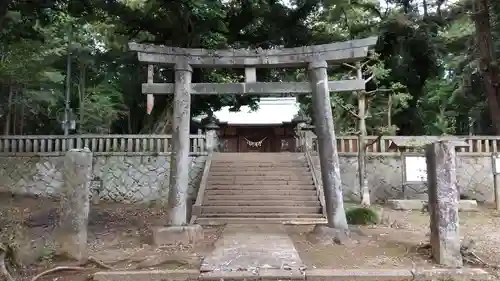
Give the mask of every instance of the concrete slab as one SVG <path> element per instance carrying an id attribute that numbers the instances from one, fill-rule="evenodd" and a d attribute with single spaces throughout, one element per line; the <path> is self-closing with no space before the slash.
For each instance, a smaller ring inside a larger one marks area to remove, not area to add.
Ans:
<path id="1" fill-rule="evenodd" d="M 257 271 L 263 269 L 301 268 L 304 265 L 291 239 L 282 225 L 275 225 L 266 224 L 262 225 L 227 225 L 220 239 L 216 242 L 214 251 L 202 261 L 201 272 L 212 271 Z"/>
<path id="2" fill-rule="evenodd" d="M 395 210 L 422 210 L 428 204 L 428 200 L 417 200 L 403 199 L 401 200 L 388 200 L 387 205 L 391 208 Z M 469 212 L 473 212 L 478 211 L 478 206 L 476 200 L 459 200 L 459 211 Z"/>

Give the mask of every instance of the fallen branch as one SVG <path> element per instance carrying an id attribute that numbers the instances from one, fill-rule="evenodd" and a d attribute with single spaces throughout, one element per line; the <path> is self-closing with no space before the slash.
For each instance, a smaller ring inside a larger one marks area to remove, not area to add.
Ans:
<path id="1" fill-rule="evenodd" d="M 110 270 L 114 270 L 114 268 L 97 259 L 94 257 L 90 256 L 82 265 L 83 266 L 59 266 L 42 272 L 31 279 L 31 281 L 36 281 L 42 277 L 49 274 L 56 272 L 65 271 L 82 271 L 89 270 L 92 268 L 88 268 L 82 267 L 90 263 L 96 264 L 97 265 L 102 268 Z M 10 281 L 15 281 L 13 280 L 7 280 Z"/>
<path id="2" fill-rule="evenodd" d="M 475 241 L 471 240 L 466 243 L 463 243 L 460 249 L 460 252 L 464 263 L 466 264 L 478 266 L 485 268 L 500 269 L 500 266 L 488 263 L 483 260 L 475 254 L 472 250 L 473 245 Z M 417 248 L 417 252 L 423 254 L 422 251 L 425 251 L 429 256 L 429 258 L 432 258 L 432 247 L 430 243 L 421 243 Z"/>
<path id="3" fill-rule="evenodd" d="M 65 266 L 59 266 L 42 272 L 31 279 L 31 281 L 36 281 L 42 277 L 49 274 L 56 272 L 63 271 L 84 271 L 89 269 L 83 267 Z"/>
<path id="4" fill-rule="evenodd" d="M 0 274 L 5 277 L 6 280 L 9 281 L 15 281 L 15 280 L 11 275 L 7 269 L 5 262 L 7 251 L 6 247 L 4 245 L 0 244 Z"/>

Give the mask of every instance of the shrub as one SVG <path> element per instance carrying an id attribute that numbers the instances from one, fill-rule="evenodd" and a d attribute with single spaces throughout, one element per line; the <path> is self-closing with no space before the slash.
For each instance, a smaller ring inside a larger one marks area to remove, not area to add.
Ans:
<path id="1" fill-rule="evenodd" d="M 348 224 L 355 225 L 370 225 L 377 224 L 379 220 L 379 216 L 378 216 L 377 212 L 369 208 L 359 207 L 355 208 L 353 208 L 346 211 L 346 216 Z"/>

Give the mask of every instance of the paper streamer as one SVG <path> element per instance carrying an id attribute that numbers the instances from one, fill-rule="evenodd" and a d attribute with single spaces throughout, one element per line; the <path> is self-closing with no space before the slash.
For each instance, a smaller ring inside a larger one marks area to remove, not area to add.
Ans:
<path id="1" fill-rule="evenodd" d="M 154 102 L 154 95 L 152 94 L 147 94 L 147 113 L 148 115 L 151 114 L 152 110 L 153 110 Z"/>

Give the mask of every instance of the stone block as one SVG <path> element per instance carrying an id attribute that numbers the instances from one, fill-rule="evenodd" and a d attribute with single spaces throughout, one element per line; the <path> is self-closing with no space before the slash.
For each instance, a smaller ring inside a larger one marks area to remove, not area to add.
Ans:
<path id="1" fill-rule="evenodd" d="M 341 280 L 363 280 L 370 281 L 374 280 L 381 281 L 405 281 L 412 280 L 413 276 L 411 270 L 405 269 L 344 269 L 346 270 L 338 269 L 314 269 L 306 271 L 306 280 L 320 281 Z"/>
<path id="2" fill-rule="evenodd" d="M 200 275 L 199 280 L 206 281 L 212 281 L 229 280 L 260 281 L 262 280 L 260 276 L 260 275 L 255 272 L 249 271 L 207 271 L 209 272 L 205 272 Z"/>
<path id="3" fill-rule="evenodd" d="M 61 203 L 59 220 L 57 224 L 55 239 L 57 253 L 79 261 L 85 260 L 87 253 L 87 230 L 90 207 L 89 196 L 90 198 L 90 188 L 92 176 L 92 167 L 93 153 L 87 148 L 83 149 L 74 149 L 70 150 L 65 154 L 62 172 L 63 178 L 63 187 L 60 198 Z"/>
<path id="4" fill-rule="evenodd" d="M 306 275 L 302 271 L 298 270 L 271 269 L 270 269 L 260 269 L 262 270 L 250 271 L 213 271 L 202 273 L 199 278 L 199 280 L 208 281 L 233 280 L 251 281 L 292 280 L 294 281 L 305 280 Z"/>
<path id="5" fill-rule="evenodd" d="M 198 270 L 147 270 L 143 271 L 108 271 L 98 272 L 93 275 L 93 280 L 98 281 L 135 281 L 139 280 L 158 281 L 175 281 L 194 280 L 198 280 L 200 273 Z"/>
<path id="6" fill-rule="evenodd" d="M 463 267 L 463 261 L 461 251 L 461 245 L 459 229 L 459 191 L 457 186 L 456 157 L 455 146 L 452 141 L 439 141 L 426 146 L 427 177 L 429 201 L 428 206 L 430 218 L 430 242 L 432 249 L 432 254 L 435 261 L 439 264 L 451 267 Z"/>
<path id="7" fill-rule="evenodd" d="M 432 269 L 416 270 L 415 275 L 413 280 L 417 281 L 432 280 L 481 280 L 483 281 L 488 280 L 492 280 L 491 275 L 486 271 L 482 269 L 478 268 L 461 268 L 453 269 L 437 268 Z"/>
<path id="8" fill-rule="evenodd" d="M 156 245 L 172 245 L 176 244 L 193 245 L 204 238 L 203 228 L 199 225 L 189 225 L 185 226 L 177 226 L 159 227 L 153 229 L 153 243 Z"/>
<path id="9" fill-rule="evenodd" d="M 395 210 L 423 210 L 427 206 L 428 202 L 427 200 L 413 200 L 404 199 L 400 200 L 388 200 L 387 205 L 391 208 Z M 476 200 L 460 200 L 458 203 L 458 207 L 459 211 L 470 212 L 478 211 L 478 205 Z"/>

